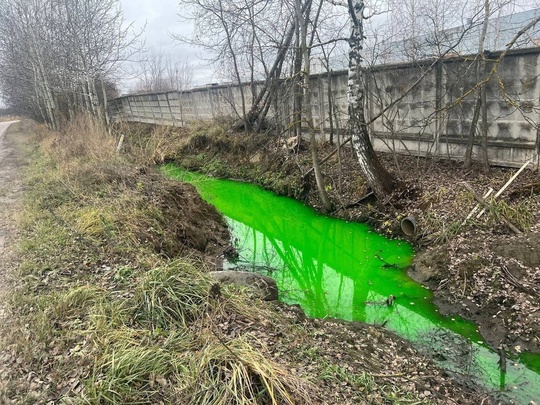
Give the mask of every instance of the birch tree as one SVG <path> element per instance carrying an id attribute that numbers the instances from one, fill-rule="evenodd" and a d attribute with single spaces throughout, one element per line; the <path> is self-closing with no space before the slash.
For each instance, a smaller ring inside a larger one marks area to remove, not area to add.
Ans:
<path id="1" fill-rule="evenodd" d="M 393 192 L 398 182 L 385 168 L 381 163 L 374 150 L 369 135 L 365 112 L 365 74 L 362 67 L 364 34 L 363 25 L 365 5 L 364 1 L 356 0 L 348 0 L 347 4 L 350 18 L 351 30 L 349 41 L 349 48 L 348 89 L 347 88 L 349 122 L 351 137 L 351 141 L 357 156 L 361 170 L 367 182 L 377 197 L 383 197 Z"/>

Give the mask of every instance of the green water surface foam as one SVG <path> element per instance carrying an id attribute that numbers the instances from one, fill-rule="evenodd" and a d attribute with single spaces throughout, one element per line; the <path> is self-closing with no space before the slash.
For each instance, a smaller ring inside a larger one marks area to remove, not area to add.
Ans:
<path id="1" fill-rule="evenodd" d="M 406 269 L 411 263 L 414 253 L 410 245 L 402 241 L 388 239 L 374 232 L 366 224 L 354 223 L 319 215 L 311 209 L 292 199 L 278 196 L 251 184 L 225 180 L 219 180 L 181 170 L 171 164 L 162 168 L 168 176 L 193 184 L 205 200 L 215 206 L 227 219 L 239 257 L 238 261 L 227 266 L 264 273 L 275 279 L 280 290 L 280 300 L 290 304 L 299 304 L 308 316 L 318 318 L 330 317 L 382 325 L 410 341 L 420 350 L 429 354 L 448 370 L 464 378 L 471 379 L 505 398 L 525 404 L 540 399 L 540 356 L 530 354 L 508 362 L 506 376 L 498 368 L 498 355 L 484 344 L 474 324 L 457 317 L 443 317 L 431 301 L 431 292 L 407 276 Z M 396 297 L 390 305 L 388 300 L 390 296 Z"/>

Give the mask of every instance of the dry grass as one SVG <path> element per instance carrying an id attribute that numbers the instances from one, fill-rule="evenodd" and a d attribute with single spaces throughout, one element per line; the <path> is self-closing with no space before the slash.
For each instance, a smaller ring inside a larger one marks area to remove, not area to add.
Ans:
<path id="1" fill-rule="evenodd" d="M 169 160 L 174 159 L 178 151 L 185 146 L 189 139 L 189 132 L 184 128 L 126 123 L 115 123 L 114 132 L 118 134 L 118 137 L 124 136 L 123 152 L 128 153 L 135 164 L 142 165 L 150 165 L 159 164 Z"/>
<path id="2" fill-rule="evenodd" d="M 105 125 L 87 114 L 82 114 L 72 121 L 68 122 L 59 133 L 54 133 L 42 127 L 40 129 L 40 134 L 42 138 L 41 146 L 44 153 L 49 154 L 52 158 L 59 166 L 60 171 L 66 174 L 77 168 L 82 164 L 92 162 L 108 160 L 115 154 L 115 147 L 116 143 L 114 138 L 108 134 Z"/>
<path id="3" fill-rule="evenodd" d="M 292 403 L 306 396 L 303 383 L 278 364 L 268 360 L 247 341 L 233 340 L 230 344 L 237 353 L 231 360 L 229 351 L 209 332 L 208 322 L 229 316 L 255 320 L 260 319 L 259 311 L 249 297 L 238 291 L 223 289 L 221 299 L 216 301 L 209 297 L 210 282 L 201 263 L 182 256 L 202 259 L 209 244 L 224 246 L 227 236 L 221 217 L 200 199 L 191 187 L 167 180 L 151 169 L 134 166 L 126 157 L 115 152 L 116 142 L 99 123 L 84 115 L 56 134 L 38 126 L 41 148 L 34 158 L 26 180 L 30 187 L 20 218 L 23 233 L 20 248 L 24 258 L 19 271 L 19 280 L 11 297 L 12 314 L 8 337 L 11 356 L 22 360 L 11 371 L 10 383 L 3 387 L 2 398 L 11 398 L 19 403 L 38 403 L 50 400 L 68 403 L 187 403 L 187 397 L 205 403 L 202 398 L 220 398 L 225 389 L 228 393 L 223 403 L 284 403 Z M 206 391 L 198 398 L 193 390 L 202 375 L 206 380 Z M 33 370 L 35 376 L 20 384 L 26 370 Z M 147 149 L 155 154 L 163 142 L 158 140 Z M 235 370 L 233 379 L 228 379 L 230 366 Z"/>
<path id="4" fill-rule="evenodd" d="M 282 366 L 272 361 L 241 339 L 230 340 L 226 345 L 219 342 L 210 342 L 201 350 L 194 354 L 190 360 L 188 370 L 192 374 L 183 390 L 186 394 L 185 403 L 197 405 L 233 405 L 264 404 L 281 405 L 306 404 L 313 403 L 316 399 L 313 394 L 313 387 L 309 384 L 293 375 Z"/>
<path id="5" fill-rule="evenodd" d="M 36 127 L 41 147 L 32 162 L 27 178 L 28 192 L 20 219 L 23 235 L 20 245 L 22 259 L 11 301 L 11 323 L 5 327 L 9 336 L 9 355 L 14 361 L 5 385 L 0 388 L 0 399 L 7 398 L 14 403 L 117 404 L 294 404 L 317 403 L 340 404 L 353 397 L 352 403 L 430 403 L 411 388 L 377 383 L 365 373 L 372 363 L 357 361 L 342 365 L 350 353 L 359 351 L 348 340 L 371 339 L 363 333 L 334 337 L 335 325 L 321 332 L 295 314 L 263 302 L 247 291 L 233 286 L 221 287 L 215 295 L 203 259 L 218 254 L 210 246 L 225 247 L 228 235 L 220 216 L 197 196 L 193 188 L 166 179 L 146 165 L 174 158 L 177 148 L 189 146 L 180 130 L 156 128 L 150 137 L 144 127 L 120 127 L 126 136 L 126 147 L 120 155 L 115 152 L 117 139 L 88 117 L 82 117 L 58 134 Z M 235 139 L 220 127 L 198 125 L 190 142 L 209 142 L 208 132 L 216 131 L 216 139 L 209 145 L 211 150 L 227 147 L 231 158 L 244 147 L 242 139 Z M 265 179 L 270 183 L 279 180 L 273 175 Z M 395 347 L 388 356 L 396 357 Z"/>

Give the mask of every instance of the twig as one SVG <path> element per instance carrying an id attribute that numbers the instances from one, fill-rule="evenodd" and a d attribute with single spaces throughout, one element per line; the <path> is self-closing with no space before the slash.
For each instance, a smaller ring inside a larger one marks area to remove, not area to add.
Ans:
<path id="1" fill-rule="evenodd" d="M 398 373 L 394 374 L 370 374 L 371 377 L 382 378 L 391 378 L 402 377 L 406 375 L 405 373 Z"/>
<path id="2" fill-rule="evenodd" d="M 320 165 L 324 164 L 327 161 L 338 151 L 338 148 L 335 148 L 330 154 L 320 161 Z M 340 148 L 341 147 L 345 146 L 348 142 L 350 142 L 352 138 L 350 137 L 340 144 Z M 302 176 L 305 177 L 309 174 L 315 169 L 312 167 Z"/>
<path id="3" fill-rule="evenodd" d="M 374 196 L 374 195 L 373 191 L 371 191 L 369 192 L 358 200 L 347 205 L 344 208 L 348 209 L 356 206 L 360 204 L 366 200 Z"/>
<path id="4" fill-rule="evenodd" d="M 233 357 L 237 359 L 240 363 L 244 364 L 244 360 L 241 359 L 228 345 L 219 335 L 213 328 L 214 325 L 215 327 L 214 321 L 211 319 L 209 314 L 207 312 L 207 315 L 210 320 L 210 332 L 217 338 L 219 342 L 228 352 L 232 354 Z"/>
<path id="5" fill-rule="evenodd" d="M 540 297 L 540 293 L 538 292 L 533 288 L 527 285 L 525 285 L 515 278 L 506 267 L 505 265 L 501 265 L 502 273 L 503 277 L 515 287 L 530 295 Z"/>

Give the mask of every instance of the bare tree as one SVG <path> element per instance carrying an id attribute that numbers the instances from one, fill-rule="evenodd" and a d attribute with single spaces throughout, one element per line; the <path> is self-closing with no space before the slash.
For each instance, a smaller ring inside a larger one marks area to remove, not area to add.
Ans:
<path id="1" fill-rule="evenodd" d="M 215 55 L 214 61 L 221 61 L 221 66 L 230 66 L 232 69 L 234 81 L 238 85 L 241 96 L 241 116 L 244 122 L 247 122 L 247 111 L 245 90 L 241 85 L 243 77 L 240 61 L 239 41 L 242 37 L 240 33 L 244 25 L 249 23 L 244 17 L 243 13 L 251 9 L 240 6 L 234 0 L 183 0 L 182 3 L 192 11 L 192 15 L 186 16 L 195 22 L 197 32 L 194 39 L 177 36 L 175 38 L 182 41 L 192 43 L 203 47 Z"/>
<path id="2" fill-rule="evenodd" d="M 353 0 L 328 0 L 311 9 L 311 1 L 281 0 L 276 2 L 236 0 L 221 0 L 215 3 L 208 0 L 185 0 L 197 10 L 192 16 L 197 24 L 196 37 L 190 41 L 202 45 L 232 70 L 235 83 L 248 82 L 238 88 L 242 91 L 241 126 L 257 129 L 276 97 L 276 82 L 288 71 L 292 77 L 283 84 L 280 97 L 289 97 L 284 103 L 295 105 L 284 109 L 289 117 L 293 117 L 290 126 L 301 132 L 301 121 L 310 129 L 311 93 L 304 90 L 312 85 L 305 77 L 314 57 L 324 59 L 328 72 L 334 62 L 328 55 L 328 51 L 340 41 L 339 35 L 323 33 L 322 24 L 316 24 L 318 14 L 332 10 L 330 4 L 345 6 L 346 14 L 352 26 L 348 52 L 349 76 L 348 98 L 349 128 L 352 134 L 353 145 L 363 173 L 371 187 L 378 196 L 390 194 L 398 183 L 394 177 L 383 167 L 373 149 L 369 125 L 382 118 L 383 122 L 392 132 L 403 129 L 412 134 L 417 133 L 418 143 L 432 141 L 432 145 L 437 145 L 440 135 L 447 133 L 448 112 L 457 105 L 447 100 L 455 95 L 455 88 L 448 84 L 434 83 L 438 93 L 430 94 L 431 100 L 423 100 L 416 117 L 397 116 L 393 108 L 421 83 L 428 73 L 438 70 L 432 78 L 438 80 L 446 66 L 442 58 L 459 55 L 468 50 L 472 37 L 477 42 L 476 30 L 481 27 L 483 8 L 486 2 L 458 0 L 451 2 L 440 0 L 409 0 L 384 2 L 386 13 L 368 36 L 370 50 L 364 49 L 365 41 L 366 2 Z M 368 56 L 373 61 L 418 61 L 419 78 L 412 83 L 400 85 L 397 91 L 387 92 L 384 85 L 373 87 L 380 92 L 379 111 L 366 111 L 366 100 L 368 84 L 365 69 Z M 328 121 L 333 130 L 335 117 L 331 95 L 327 101 L 329 106 Z M 464 99 L 476 91 L 482 96 L 481 85 L 470 91 L 463 87 L 460 99 Z M 311 115 L 311 126 L 324 130 L 324 120 L 315 124 Z M 511 0 L 496 0 L 499 10 Z M 482 123 L 486 129 L 487 114 L 484 108 Z M 338 20 L 342 15 L 336 11 L 330 18 Z M 324 102 L 319 96 L 319 108 L 322 112 Z M 293 92 L 295 80 L 301 85 Z M 264 79 L 255 85 L 256 78 Z M 427 63 L 424 58 L 435 58 Z M 400 48 L 405 50 L 401 55 Z"/>
<path id="3" fill-rule="evenodd" d="M 165 75 L 168 86 L 171 90 L 184 91 L 189 89 L 192 87 L 193 79 L 193 68 L 185 58 L 169 56 L 166 58 L 165 69 Z"/>
<path id="4" fill-rule="evenodd" d="M 195 34 L 190 38 L 175 36 L 178 40 L 203 47 L 211 56 L 211 61 L 217 63 L 225 73 L 225 77 L 237 84 L 248 82 L 248 86 L 239 86 L 241 107 L 238 128 L 243 127 L 256 129 L 261 127 L 275 97 L 275 83 L 296 61 L 301 61 L 301 55 L 295 54 L 299 46 L 291 47 L 298 29 L 295 16 L 294 0 L 283 0 L 272 2 L 264 0 L 251 1 L 243 0 L 183 0 L 182 4 L 188 5 L 192 13 L 183 17 L 195 21 Z M 255 80 L 263 80 L 264 84 L 254 87 Z M 302 7 L 304 14 L 310 2 L 305 2 Z"/>
<path id="5" fill-rule="evenodd" d="M 166 54 L 161 50 L 152 50 L 137 64 L 138 75 L 138 79 L 132 92 L 159 92 L 176 90 L 181 91 L 189 89 L 191 86 L 193 74 L 192 68 L 186 60 L 179 57 L 174 57 L 170 54 Z"/>
<path id="6" fill-rule="evenodd" d="M 331 211 L 332 205 L 327 194 L 325 185 L 322 174 L 320 170 L 317 148 L 314 124 L 312 114 L 310 78 L 310 59 L 309 50 L 307 42 L 307 22 L 311 6 L 306 7 L 302 7 L 301 0 L 295 0 L 295 11 L 299 29 L 301 62 L 303 65 L 302 77 L 303 89 L 303 96 L 305 120 L 307 125 L 310 137 L 310 147 L 315 177 L 320 198 L 326 211 Z M 315 26 L 317 23 L 318 16 L 314 21 Z M 303 13 L 304 8 L 306 11 L 306 17 Z M 317 16 L 321 15 L 317 12 Z M 306 1 L 311 3 L 311 0 Z"/>
<path id="7" fill-rule="evenodd" d="M 487 173 L 490 169 L 487 147 L 487 109 L 486 90 L 485 85 L 481 85 L 479 89 L 475 104 L 471 126 L 464 162 L 464 168 L 470 168 L 472 161 L 472 154 L 478 121 L 482 112 L 482 126 L 481 130 L 482 136 L 482 144 L 484 160 L 484 172 Z M 475 62 L 475 68 L 476 82 L 480 84 L 482 76 L 486 74 L 486 63 L 484 51 L 484 47 L 490 14 L 490 7 L 489 0 L 485 0 L 484 7 L 484 19 L 478 45 L 478 53 Z"/>
<path id="8" fill-rule="evenodd" d="M 53 128 L 57 128 L 61 119 L 70 115 L 81 109 L 85 109 L 99 116 L 103 116 L 103 106 L 99 104 L 106 99 L 106 83 L 110 83 L 118 72 L 121 63 L 137 50 L 138 37 L 125 22 L 117 0 L 3 0 L 0 4 L 0 12 L 4 20 L 0 28 L 0 85 L 9 102 L 13 102 L 50 124 Z"/>

